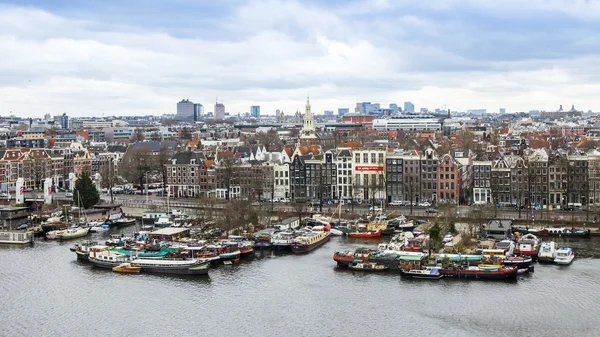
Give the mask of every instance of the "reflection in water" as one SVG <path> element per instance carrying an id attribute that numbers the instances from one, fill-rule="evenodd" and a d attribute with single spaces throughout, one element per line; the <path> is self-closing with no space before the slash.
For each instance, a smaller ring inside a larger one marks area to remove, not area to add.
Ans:
<path id="1" fill-rule="evenodd" d="M 395 273 L 371 274 L 337 268 L 332 258 L 334 251 L 365 246 L 375 247 L 378 241 L 340 238 L 333 238 L 328 244 L 304 256 L 275 251 L 257 251 L 255 257 L 233 266 L 219 266 L 203 277 L 176 277 L 145 274 L 133 275 L 115 273 L 78 262 L 68 248 L 73 244 L 38 240 L 33 248 L 10 246 L 0 247 L 0 300 L 3 309 L 0 318 L 4 333 L 14 336 L 193 336 L 208 334 L 231 336 L 394 336 L 408 334 L 418 336 L 595 336 L 597 315 L 600 310 L 600 259 L 600 239 L 560 240 L 559 244 L 573 247 L 578 257 L 572 266 L 535 265 L 535 273 L 521 277 L 517 282 L 487 282 L 451 280 L 423 281 L 402 278 Z"/>

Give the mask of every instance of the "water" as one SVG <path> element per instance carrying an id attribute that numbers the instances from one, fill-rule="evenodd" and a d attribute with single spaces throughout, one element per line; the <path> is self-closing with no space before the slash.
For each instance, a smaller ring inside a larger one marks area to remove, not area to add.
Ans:
<path id="1" fill-rule="evenodd" d="M 308 255 L 298 256 L 265 252 L 258 258 L 231 267 L 221 266 L 212 270 L 208 277 L 192 278 L 123 274 L 97 269 L 76 261 L 75 254 L 68 249 L 74 242 L 63 243 L 38 240 L 33 248 L 9 246 L 0 247 L 0 336 L 201 336 L 206 335 L 233 336 L 496 336 L 599 336 L 595 326 L 600 308 L 600 238 L 569 241 L 579 258 L 570 266 L 536 265 L 534 274 L 521 277 L 517 282 L 489 282 L 452 280 L 428 281 L 406 280 L 395 274 L 368 274 L 336 268 L 331 254 L 337 249 L 352 249 L 375 241 L 359 241 L 337 237 Z"/>

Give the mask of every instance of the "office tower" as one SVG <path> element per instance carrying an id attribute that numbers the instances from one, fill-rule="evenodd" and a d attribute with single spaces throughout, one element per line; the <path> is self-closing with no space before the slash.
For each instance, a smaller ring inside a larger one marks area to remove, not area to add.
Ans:
<path id="1" fill-rule="evenodd" d="M 335 113 L 331 110 L 325 110 L 324 112 L 324 116 L 327 117 L 332 117 L 334 114 Z"/>
<path id="2" fill-rule="evenodd" d="M 260 118 L 260 106 L 251 106 L 250 116 L 254 118 Z"/>
<path id="3" fill-rule="evenodd" d="M 504 108 L 500 108 L 499 111 L 500 114 L 505 114 L 506 113 L 506 109 Z"/>
<path id="4" fill-rule="evenodd" d="M 399 112 L 398 105 L 394 103 L 390 103 L 392 104 L 389 104 L 389 108 L 391 109 L 393 113 L 397 113 Z"/>
<path id="5" fill-rule="evenodd" d="M 339 117 L 344 116 L 344 115 L 349 113 L 349 108 L 338 108 L 338 115 Z"/>
<path id="6" fill-rule="evenodd" d="M 65 114 L 67 113 L 63 113 L 62 117 L 61 115 L 60 118 L 60 124 L 62 129 L 69 129 L 69 117 Z"/>
<path id="7" fill-rule="evenodd" d="M 224 104 L 220 103 L 215 103 L 215 109 L 214 113 L 215 119 L 219 120 L 223 120 L 225 117 L 225 109 Z"/>
<path id="8" fill-rule="evenodd" d="M 177 103 L 177 112 L 175 118 L 175 120 L 182 122 L 193 122 L 194 120 L 194 103 L 187 99 L 182 99 L 181 101 Z"/>
<path id="9" fill-rule="evenodd" d="M 195 104 L 194 105 L 194 121 L 197 121 L 202 119 L 204 115 L 204 109 L 202 104 L 198 103 L 197 103 Z"/>
<path id="10" fill-rule="evenodd" d="M 404 102 L 404 112 L 409 113 L 414 113 L 414 104 L 412 102 L 408 101 L 409 102 Z"/>

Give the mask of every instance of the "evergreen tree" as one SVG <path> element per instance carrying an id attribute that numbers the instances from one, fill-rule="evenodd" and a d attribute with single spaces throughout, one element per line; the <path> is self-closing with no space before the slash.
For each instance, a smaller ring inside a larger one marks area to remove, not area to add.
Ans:
<path id="1" fill-rule="evenodd" d="M 89 172 L 83 171 L 79 178 L 77 180 L 74 188 L 73 199 L 76 206 L 82 207 L 86 209 L 91 207 L 98 203 L 100 199 L 99 193 L 90 176 Z"/>

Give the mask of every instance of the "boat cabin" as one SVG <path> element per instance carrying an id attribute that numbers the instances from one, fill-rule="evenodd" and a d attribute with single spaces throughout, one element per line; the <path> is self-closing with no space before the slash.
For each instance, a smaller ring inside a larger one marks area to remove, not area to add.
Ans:
<path id="1" fill-rule="evenodd" d="M 512 220 L 492 220 L 486 225 L 485 232 L 486 237 L 495 239 L 500 240 L 504 239 L 510 236 L 512 232 Z"/>
<path id="2" fill-rule="evenodd" d="M 0 209 L 0 228 L 5 229 L 16 229 L 20 225 L 27 222 L 30 212 L 27 207 L 4 207 Z"/>
<path id="3" fill-rule="evenodd" d="M 404 255 L 399 257 L 399 267 L 404 270 L 420 269 L 428 264 L 427 260 L 427 256 L 423 255 Z"/>

